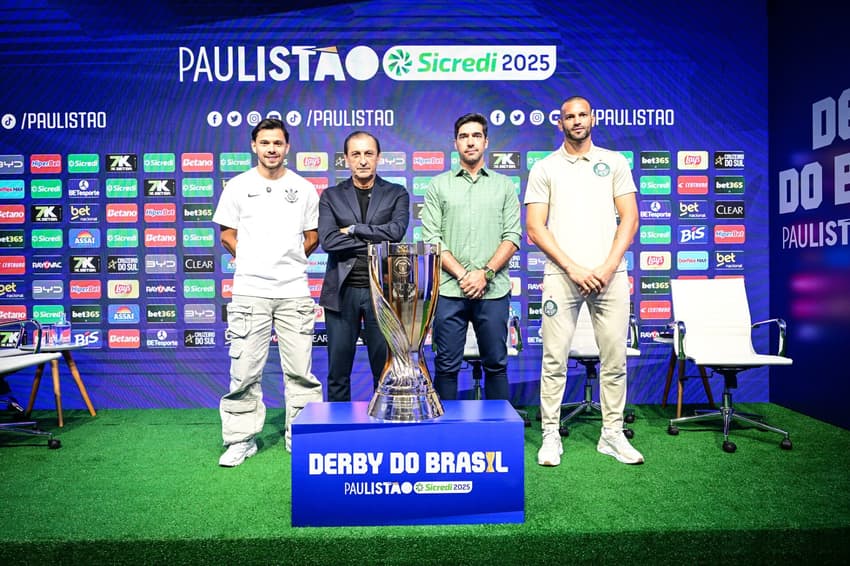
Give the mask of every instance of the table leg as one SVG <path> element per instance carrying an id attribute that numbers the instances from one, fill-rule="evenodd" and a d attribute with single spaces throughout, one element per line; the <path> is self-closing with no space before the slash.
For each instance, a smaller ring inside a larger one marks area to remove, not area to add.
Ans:
<path id="1" fill-rule="evenodd" d="M 59 365 L 58 360 L 51 360 L 51 369 L 52 373 L 54 394 L 58 417 L 58 425 L 60 428 L 64 426 L 62 407 L 61 402 L 61 391 L 59 375 Z"/>
<path id="2" fill-rule="evenodd" d="M 93 406 L 82 380 L 80 374 L 71 354 L 71 352 L 66 350 L 62 352 L 62 355 L 69 368 L 70 372 L 78 387 L 85 403 L 91 416 L 96 416 L 96 412 Z"/>
<path id="3" fill-rule="evenodd" d="M 666 407 L 669 393 L 676 364 L 676 356 L 674 351 L 670 357 L 663 394 L 661 406 L 662 408 Z"/>
<path id="4" fill-rule="evenodd" d="M 25 412 L 25 416 L 29 417 L 32 411 L 37 394 L 45 367 L 45 362 L 37 366 L 34 378 L 30 396 L 28 404 Z"/>

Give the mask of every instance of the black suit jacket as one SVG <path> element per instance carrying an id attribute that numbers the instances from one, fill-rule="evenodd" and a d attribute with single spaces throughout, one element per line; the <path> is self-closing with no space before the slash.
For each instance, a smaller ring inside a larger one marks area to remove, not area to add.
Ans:
<path id="1" fill-rule="evenodd" d="M 335 311 L 339 310 L 339 292 L 354 264 L 358 254 L 363 255 L 367 254 L 367 243 L 376 243 L 385 241 L 398 242 L 404 238 L 409 222 L 409 195 L 403 186 L 386 181 L 377 175 L 365 218 L 362 217 L 356 194 L 357 189 L 350 178 L 324 191 L 320 198 L 318 228 L 320 246 L 329 254 L 319 305 Z M 340 228 L 355 225 L 355 236 L 340 233 Z"/>

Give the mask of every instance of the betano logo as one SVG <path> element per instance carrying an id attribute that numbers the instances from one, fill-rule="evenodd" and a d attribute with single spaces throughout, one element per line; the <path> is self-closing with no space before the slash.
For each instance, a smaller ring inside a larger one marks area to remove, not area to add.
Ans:
<path id="1" fill-rule="evenodd" d="M 386 50 L 382 58 L 370 46 L 358 45 L 346 51 L 336 46 L 317 47 L 313 45 L 274 46 L 214 45 L 216 46 L 178 47 L 178 82 L 207 83 L 235 81 L 241 83 L 296 80 L 303 82 L 344 81 L 349 80 L 366 81 L 375 77 L 381 68 L 390 79 L 403 81 L 432 80 L 544 80 L 552 76 L 557 66 L 556 45 L 521 45 L 487 46 L 445 45 L 395 45 Z"/>

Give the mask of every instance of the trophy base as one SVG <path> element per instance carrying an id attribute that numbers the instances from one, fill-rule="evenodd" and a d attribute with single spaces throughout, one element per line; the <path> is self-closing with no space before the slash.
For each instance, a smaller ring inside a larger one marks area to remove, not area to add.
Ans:
<path id="1" fill-rule="evenodd" d="M 378 420 L 392 422 L 418 422 L 436 419 L 444 414 L 444 409 L 440 400 L 435 391 L 431 390 L 430 392 L 423 394 L 390 395 L 377 391 L 373 396 L 368 407 L 369 416 Z"/>

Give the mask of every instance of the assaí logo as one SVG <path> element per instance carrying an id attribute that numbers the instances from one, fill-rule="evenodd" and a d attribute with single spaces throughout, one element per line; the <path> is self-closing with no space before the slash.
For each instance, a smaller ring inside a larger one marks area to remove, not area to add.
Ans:
<path id="1" fill-rule="evenodd" d="M 203 45 L 201 46 L 178 46 L 178 82 L 280 82 L 292 79 L 305 82 L 342 81 L 350 79 L 366 81 L 375 77 L 381 68 L 390 79 L 403 81 L 442 80 L 545 80 L 554 74 L 557 64 L 557 50 L 555 45 L 500 45 L 480 46 L 458 45 L 396 45 L 387 49 L 382 56 L 369 46 L 359 45 L 344 51 L 337 46 L 318 47 L 306 45 L 285 46 Z"/>

